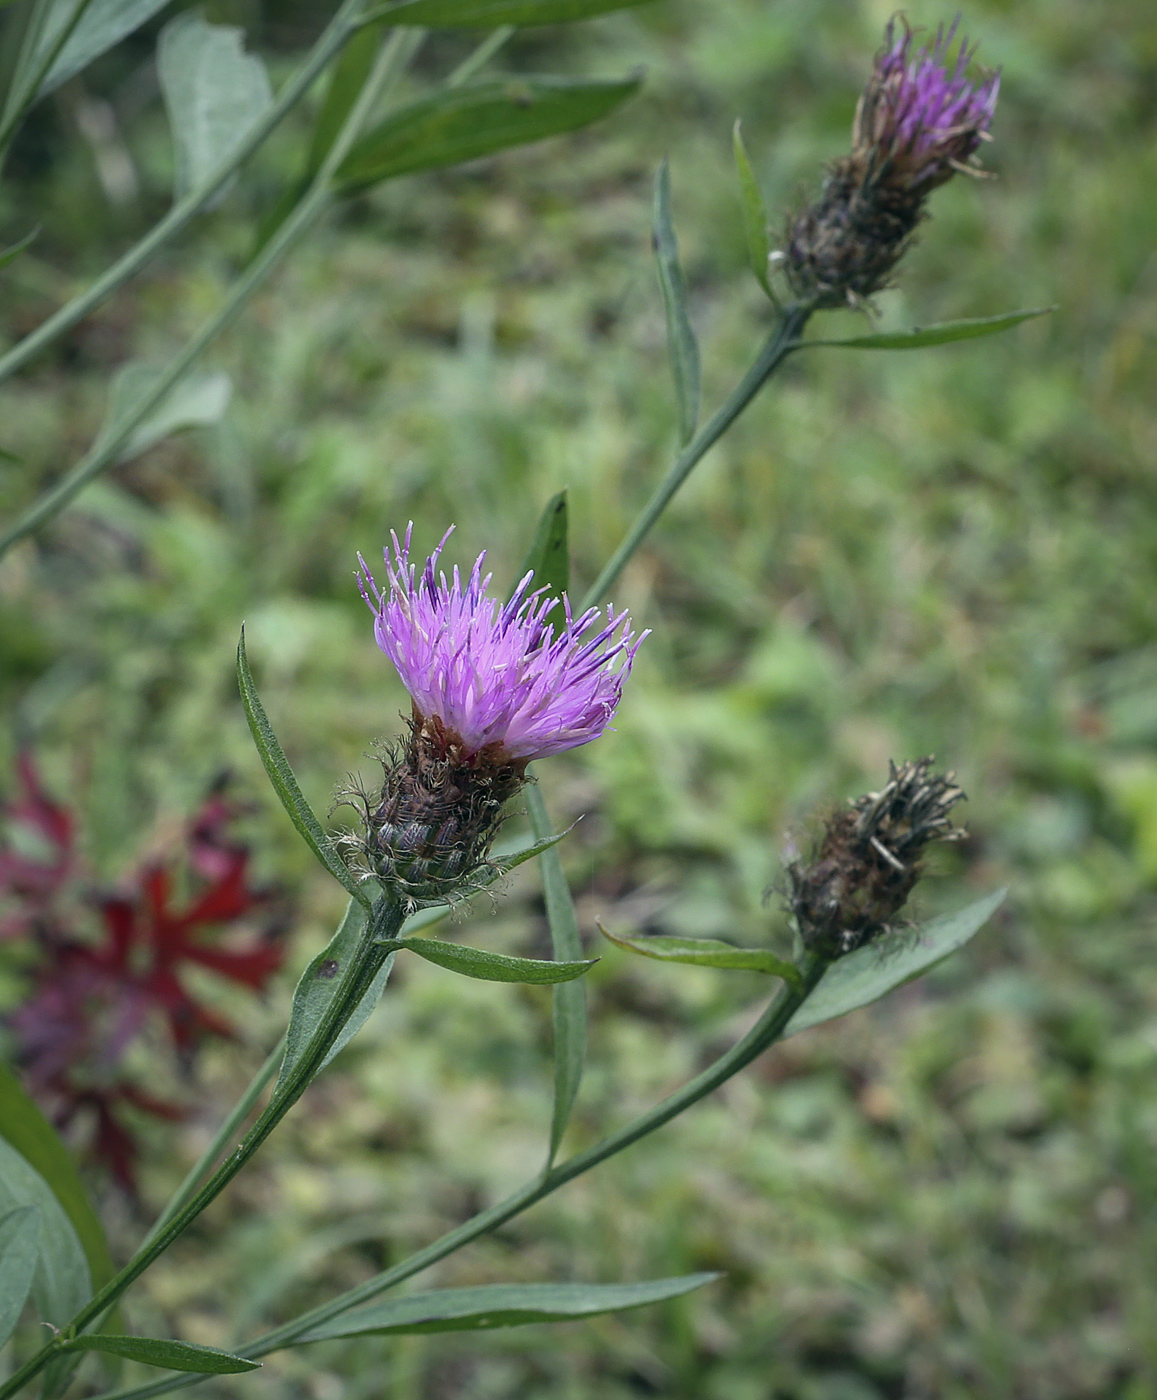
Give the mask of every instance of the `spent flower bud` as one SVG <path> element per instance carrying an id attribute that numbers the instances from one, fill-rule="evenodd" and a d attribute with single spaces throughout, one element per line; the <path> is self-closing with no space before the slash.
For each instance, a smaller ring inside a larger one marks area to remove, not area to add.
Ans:
<path id="1" fill-rule="evenodd" d="M 788 904 L 807 948 L 832 959 L 862 947 L 885 932 L 908 899 L 922 872 L 922 855 L 930 842 L 960 840 L 966 832 L 950 823 L 951 808 L 966 797 L 952 773 L 932 774 L 932 757 L 890 766 L 890 779 L 881 791 L 856 798 L 830 816 L 808 861 L 794 860 L 788 866 Z"/>
<path id="2" fill-rule="evenodd" d="M 408 739 L 383 751 L 384 784 L 374 797 L 354 789 L 342 795 L 363 810 L 364 832 L 351 837 L 373 876 L 389 883 L 411 904 L 441 902 L 489 873 L 486 856 L 501 823 L 503 805 L 520 790 L 530 761 L 586 744 L 610 725 L 643 634 L 635 638 L 628 615 L 608 608 L 603 626 L 596 608 L 575 619 L 565 595 L 560 604 L 546 589 L 531 590 L 532 574 L 526 574 L 507 603 L 487 595 L 491 575 L 481 575 L 485 555 L 480 555 L 464 585 L 456 567 L 449 581 L 436 567 L 449 530 L 420 573 L 409 561 L 410 530 L 402 543 L 392 535 L 393 555 L 386 551 L 388 590 L 380 591 L 363 560 L 358 578 L 364 598 L 374 613 L 376 641 L 398 670 L 413 702 Z M 566 620 L 553 632 L 549 615 L 561 605 Z"/>
<path id="3" fill-rule="evenodd" d="M 852 152 L 832 165 L 819 200 L 794 219 L 787 231 L 782 261 L 793 292 L 814 308 L 857 306 L 887 285 L 889 274 L 910 245 L 929 193 L 958 172 L 982 174 L 973 156 L 987 137 L 999 90 L 998 71 L 972 79 L 967 71 L 976 50 L 962 40 L 953 63 L 948 57 L 956 36 L 958 19 L 945 31 L 941 25 L 934 41 L 913 53 L 914 33 L 902 15 L 890 21 L 871 76 L 858 103 L 853 126 Z"/>

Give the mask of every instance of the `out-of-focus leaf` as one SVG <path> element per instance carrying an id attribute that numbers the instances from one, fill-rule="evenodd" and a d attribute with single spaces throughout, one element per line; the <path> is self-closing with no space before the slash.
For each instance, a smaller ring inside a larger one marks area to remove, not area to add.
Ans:
<path id="1" fill-rule="evenodd" d="M 365 887 L 348 869 L 306 801 L 270 724 L 257 692 L 246 656 L 244 633 L 242 629 L 238 647 L 237 662 L 239 685 L 251 733 L 268 776 L 294 826 L 321 863 L 357 901 L 368 909 L 372 901 Z"/>
<path id="2" fill-rule="evenodd" d="M 0 1347 L 4 1346 L 16 1326 L 31 1288 L 39 1251 L 40 1215 L 37 1206 L 31 1204 L 13 1209 L 0 1216 Z"/>
<path id="3" fill-rule="evenodd" d="M 540 1322 L 562 1321 L 624 1310 L 679 1297 L 719 1278 L 721 1274 L 705 1272 L 678 1277 L 618 1285 L 558 1284 L 499 1285 L 440 1290 L 399 1297 L 348 1312 L 299 1337 L 295 1344 L 370 1333 L 414 1333 L 488 1329 Z"/>
<path id="4" fill-rule="evenodd" d="M 219 422 L 227 409 L 231 396 L 231 381 L 225 372 L 190 373 L 178 383 L 144 421 L 135 428 L 120 452 L 118 460 L 124 463 L 175 432 L 198 426 L 208 426 Z M 117 431 L 120 424 L 152 388 L 162 372 L 149 364 L 130 363 L 119 370 L 112 382 L 106 420 L 98 437 L 97 446 Z"/>
<path id="5" fill-rule="evenodd" d="M 950 915 L 944 916 L 912 931 L 893 947 L 866 946 L 831 963 L 814 991 L 795 1014 L 784 1032 L 785 1037 L 869 1004 L 948 957 L 976 934 L 1002 903 L 1008 891 L 1001 889 Z"/>
<path id="6" fill-rule="evenodd" d="M 102 1226 L 90 1204 L 78 1171 L 66 1147 L 9 1067 L 0 1062 L 0 1134 L 39 1174 L 51 1189 L 80 1240 L 94 1286 L 98 1288 L 113 1276 L 114 1270 Z"/>
<path id="7" fill-rule="evenodd" d="M 40 86 L 37 96 L 43 97 L 82 70 L 96 58 L 143 25 L 165 6 L 168 0 L 91 0 L 55 59 Z M 79 0 L 57 0 L 40 41 L 39 52 L 46 55 L 75 13 Z"/>
<path id="8" fill-rule="evenodd" d="M 567 494 L 565 488 L 550 499 L 540 517 L 533 540 L 518 574 L 518 581 L 530 571 L 534 576 L 532 589 L 547 588 L 551 596 L 560 599 L 567 592 L 569 575 L 568 516 Z M 562 625 L 562 609 L 559 605 L 551 616 L 553 630 Z"/>
<path id="9" fill-rule="evenodd" d="M 246 1372 L 260 1367 L 261 1363 L 212 1347 L 174 1340 L 115 1335 L 84 1334 L 65 1343 L 61 1350 L 70 1351 L 92 1350 L 166 1369 L 205 1374 L 230 1374 Z"/>
<path id="10" fill-rule="evenodd" d="M 737 119 L 733 129 L 733 153 L 739 180 L 749 261 L 752 272 L 765 293 L 773 302 L 777 300 L 771 288 L 768 273 L 770 248 L 767 211 L 742 138 L 741 123 Z"/>
<path id="11" fill-rule="evenodd" d="M 209 24 L 195 12 L 186 11 L 165 25 L 158 43 L 157 70 L 176 150 L 174 197 L 179 199 L 206 180 L 235 151 L 273 103 L 272 87 L 262 59 L 244 51 L 244 31 L 231 26 Z"/>
<path id="12" fill-rule="evenodd" d="M 604 13 L 638 6 L 648 0 L 406 0 L 402 4 L 391 6 L 388 12 L 389 23 L 397 25 L 418 25 L 430 28 L 453 27 L 473 27 L 490 28 L 502 25 L 529 26 L 554 24 L 582 20 Z"/>
<path id="13" fill-rule="evenodd" d="M 403 174 L 450 165 L 585 126 L 612 111 L 638 89 L 639 78 L 605 82 L 522 76 L 497 81 L 439 90 L 397 109 L 355 145 L 337 172 L 338 187 L 348 193 Z"/>
<path id="14" fill-rule="evenodd" d="M 32 1284 L 32 1297 L 42 1320 L 59 1327 L 65 1326 L 92 1296 L 88 1264 L 76 1233 L 48 1183 L 32 1165 L 4 1139 L 0 1139 L 0 1216 L 29 1205 L 36 1208 L 38 1219 L 38 1256 Z"/>
<path id="15" fill-rule="evenodd" d="M 664 159 L 659 168 L 655 182 L 653 225 L 653 243 L 666 317 L 667 339 L 679 413 L 681 443 L 689 442 L 698 421 L 700 401 L 700 362 L 697 342 L 688 312 L 685 280 L 680 263 L 670 207 L 670 181 L 668 160 Z"/>
<path id="16" fill-rule="evenodd" d="M 34 227 L 25 237 L 15 244 L 0 252 L 0 268 L 4 267 L 10 263 L 35 240 L 40 231 L 39 227 Z"/>
<path id="17" fill-rule="evenodd" d="M 908 349 L 932 346 L 991 335 L 1013 327 L 1023 322 L 1055 311 L 1057 307 L 1053 305 L 989 317 L 956 320 L 903 332 L 884 332 L 843 339 L 814 339 L 800 342 L 797 348 L 809 348 L 818 346 L 876 349 Z"/>
<path id="18" fill-rule="evenodd" d="M 722 969 L 754 971 L 776 976 L 797 986 L 800 982 L 800 975 L 794 964 L 776 956 L 768 950 L 736 947 L 720 940 L 657 936 L 634 939 L 614 935 L 600 923 L 599 929 L 607 939 L 624 950 L 661 961 L 713 967 Z"/>
<path id="19" fill-rule="evenodd" d="M 416 938 L 395 941 L 389 946 L 408 949 L 427 960 L 449 970 L 480 980 L 527 984 L 549 984 L 563 982 L 582 976 L 598 960 L 558 961 L 528 959 L 500 954 L 459 944 Z"/>

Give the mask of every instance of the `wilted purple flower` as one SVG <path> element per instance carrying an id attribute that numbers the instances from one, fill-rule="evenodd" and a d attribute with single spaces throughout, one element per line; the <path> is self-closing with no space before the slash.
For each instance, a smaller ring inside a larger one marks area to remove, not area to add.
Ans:
<path id="1" fill-rule="evenodd" d="M 958 19 L 946 30 L 941 25 L 933 42 L 913 52 L 914 34 L 904 17 L 890 21 L 871 76 L 860 99 L 853 122 L 853 152 L 833 166 L 819 201 L 797 218 L 788 232 L 784 254 L 785 270 L 794 291 L 816 308 L 855 304 L 877 292 L 909 245 L 929 193 L 957 172 L 978 173 L 971 159 L 987 136 L 999 89 L 999 73 L 989 73 L 974 81 L 967 72 L 976 50 L 961 39 L 954 61 L 949 57 L 957 36 Z"/>
<path id="2" fill-rule="evenodd" d="M 486 594 L 492 575 L 481 576 L 485 553 L 479 556 L 464 588 L 456 566 L 449 581 L 435 569 L 449 530 L 419 575 L 409 560 L 410 529 L 402 545 L 393 534 L 393 561 L 386 552 L 389 592 L 383 596 L 362 559 L 359 583 L 374 614 L 377 643 L 396 666 L 420 717 L 439 720 L 468 758 L 495 744 L 507 759 L 529 761 L 565 751 L 599 737 L 612 719 L 639 643 L 629 629 L 629 617 L 608 608 L 606 625 L 596 631 L 599 611 L 593 608 L 575 619 L 568 600 L 564 596 L 565 624 L 554 636 L 548 615 L 559 605 L 544 588 L 529 592 L 533 574 L 527 573 L 506 605 Z M 621 655 L 622 665 L 615 671 L 609 664 Z"/>
<path id="3" fill-rule="evenodd" d="M 523 578 L 508 603 L 487 595 L 491 576 L 481 574 L 485 555 L 478 558 L 465 585 L 455 567 L 449 580 L 436 566 L 449 531 L 421 571 L 409 561 L 410 529 L 402 542 L 392 535 L 393 552 L 385 554 L 389 590 L 381 592 L 364 561 L 360 559 L 359 586 L 374 615 L 377 643 L 395 665 L 413 701 L 409 738 L 384 755 L 385 780 L 380 796 L 372 798 L 355 789 L 345 795 L 364 811 L 366 836 L 352 838 L 375 874 L 414 903 L 445 899 L 483 867 L 505 803 L 523 784 L 528 762 L 588 743 L 607 728 L 618 706 L 623 685 L 645 633 L 635 637 L 626 614 L 609 608 L 601 628 L 597 608 L 573 618 L 567 598 L 561 601 L 565 621 L 555 633 L 549 616 L 560 604 L 544 589 L 531 590 L 532 573 Z"/>

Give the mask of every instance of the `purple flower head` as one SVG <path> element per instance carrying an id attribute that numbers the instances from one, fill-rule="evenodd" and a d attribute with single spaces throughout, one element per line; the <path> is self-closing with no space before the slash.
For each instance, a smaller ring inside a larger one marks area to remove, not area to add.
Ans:
<path id="1" fill-rule="evenodd" d="M 902 16 L 898 36 L 896 19 L 890 21 L 872 75 L 858 105 L 853 131 L 854 148 L 874 157 L 874 165 L 889 161 L 910 189 L 930 189 L 963 168 L 987 136 L 999 90 L 999 72 L 990 73 L 975 82 L 966 74 L 976 50 L 962 39 L 953 64 L 949 58 L 959 23 L 959 15 L 947 30 L 941 25 L 933 42 L 913 52 L 914 33 Z"/>
<path id="2" fill-rule="evenodd" d="M 545 589 L 529 590 L 534 575 L 528 572 L 506 604 L 488 595 L 491 574 L 481 574 L 485 554 L 479 556 L 464 587 L 456 566 L 449 580 L 435 567 L 450 530 L 420 572 L 409 561 L 411 525 L 402 544 L 392 534 L 393 558 L 385 554 L 390 591 L 381 594 L 363 560 L 359 580 L 365 600 L 374 612 L 377 643 L 395 665 L 422 719 L 435 719 L 458 740 L 467 759 L 496 744 L 506 760 L 528 761 L 574 748 L 598 737 L 608 726 L 618 706 L 623 685 L 645 633 L 635 639 L 627 613 L 608 608 L 604 627 L 594 607 L 575 619 L 564 595 L 565 624 L 554 635 L 549 616 L 558 604 Z"/>

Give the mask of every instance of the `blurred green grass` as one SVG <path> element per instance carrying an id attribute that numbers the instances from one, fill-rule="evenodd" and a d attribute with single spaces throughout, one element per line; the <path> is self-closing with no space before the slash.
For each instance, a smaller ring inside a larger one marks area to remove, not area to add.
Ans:
<path id="1" fill-rule="evenodd" d="M 880 312 L 894 326 L 1059 301 L 1056 315 L 989 342 L 890 357 L 827 351 L 798 357 L 705 463 L 624 577 L 615 598 L 652 629 L 613 734 L 539 775 L 557 820 L 587 814 L 564 848 L 586 935 L 598 916 L 612 926 L 753 940 L 782 935 L 783 917 L 762 896 L 814 808 L 878 784 L 888 761 L 933 752 L 963 777 L 972 839 L 921 889 L 919 912 L 931 914 L 1002 882 L 1013 888 L 1005 913 L 964 955 L 881 1006 L 795 1040 L 660 1135 L 436 1271 L 439 1284 L 538 1278 L 619 1279 L 719 1267 L 727 1281 L 691 1298 L 619 1319 L 469 1338 L 358 1341 L 273 1358 L 259 1376 L 205 1386 L 206 1395 L 414 1398 L 695 1396 L 695 1400 L 874 1400 L 878 1397 L 1144 1397 L 1155 1393 L 1157 1066 L 1157 637 L 1157 451 L 1157 19 L 1144 1 L 1027 3 L 971 6 L 964 25 L 1005 73 L 987 182 L 948 186 Z M 454 520 L 456 561 L 486 548 L 500 583 L 516 569 L 541 504 L 569 487 L 576 581 L 589 582 L 670 458 L 675 423 L 647 232 L 652 171 L 667 153 L 710 404 L 740 375 L 767 318 L 744 264 L 728 137 L 738 115 L 770 206 L 787 210 L 841 148 L 887 5 L 677 0 L 577 28 L 520 35 L 508 64 L 610 74 L 645 63 L 644 95 L 603 127 L 458 171 L 400 182 L 356 206 L 301 250 L 211 357 L 235 377 L 236 401 L 220 429 L 172 441 L 102 481 L 48 531 L 0 564 L 0 689 L 54 781 L 86 810 L 93 863 L 115 874 L 158 822 L 188 810 L 220 767 L 233 767 L 265 815 L 254 827 L 264 870 L 300 890 L 299 964 L 318 946 L 340 905 L 266 792 L 235 695 L 231 658 L 245 618 L 268 712 L 316 805 L 394 722 L 404 698 L 372 641 L 351 568 L 412 517 L 423 550 Z M 548 1000 L 539 990 L 484 987 L 421 966 L 404 970 L 360 1040 L 239 1184 L 134 1295 L 133 1324 L 214 1343 L 366 1277 L 536 1169 L 548 1105 Z M 26 460 L 2 487 L 7 512 L 74 457 L 97 427 L 109 371 L 130 355 L 163 354 L 212 307 L 248 243 L 251 214 L 293 157 L 287 138 L 207 226 L 3 392 L 3 445 Z M 136 199 L 110 209 L 63 95 L 49 168 L 27 159 L 0 206 L 6 235 L 43 221 L 42 241 L 5 274 L 4 332 L 29 328 L 165 201 L 167 145 L 136 68 L 101 73 L 140 179 Z M 592 1057 L 572 1136 L 581 1143 L 671 1088 L 747 1022 L 763 988 L 747 977 L 633 964 L 608 947 L 592 978 Z M 161 1202 L 275 1032 L 292 986 L 287 976 L 246 1047 L 205 1066 L 203 1111 L 176 1141 L 154 1137 L 144 1194 Z M 472 911 L 471 940 L 534 953 L 546 935 L 533 874 L 521 870 L 505 895 Z M 110 1201 L 124 1243 L 137 1227 Z M 914 22 L 946 17 L 920 0 Z"/>

